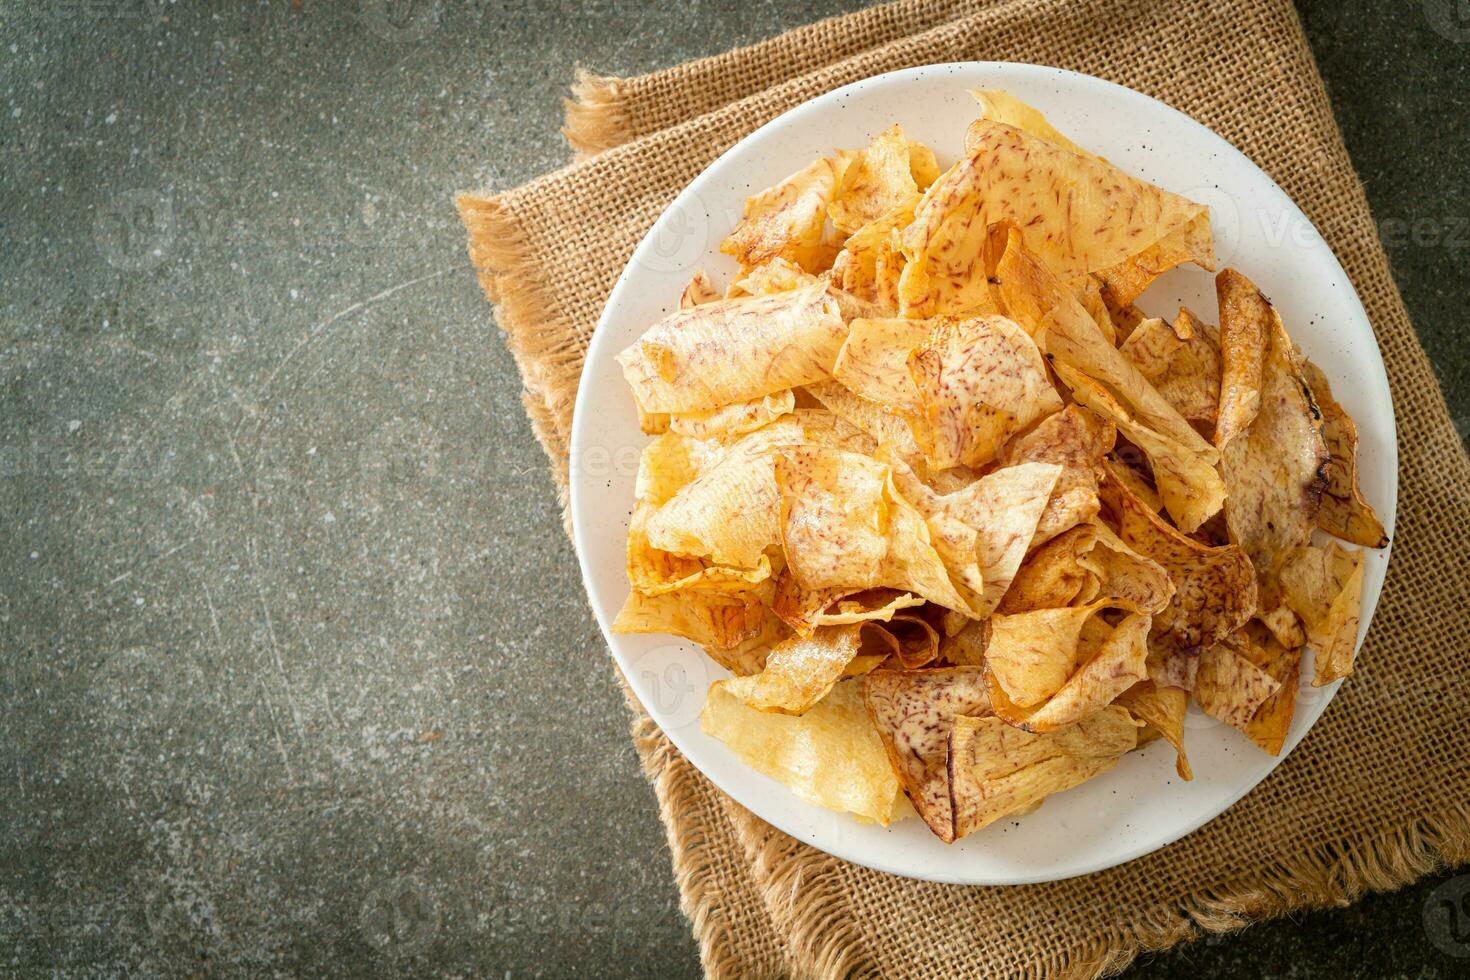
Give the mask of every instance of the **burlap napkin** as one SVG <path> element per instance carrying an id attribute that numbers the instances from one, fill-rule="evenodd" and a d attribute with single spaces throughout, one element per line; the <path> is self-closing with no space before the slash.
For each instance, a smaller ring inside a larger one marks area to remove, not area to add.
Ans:
<path id="1" fill-rule="evenodd" d="M 1441 865 L 1470 861 L 1470 768 L 1463 753 L 1470 694 L 1467 557 L 1470 553 L 1470 466 L 1389 274 L 1362 189 L 1350 165 L 1295 13 L 1285 0 L 935 2 L 908 0 L 800 29 L 753 47 L 626 81 L 583 76 L 568 110 L 568 139 L 585 155 L 572 166 L 500 195 L 460 197 L 471 253 L 524 377 L 526 407 L 564 488 L 572 407 L 586 344 L 607 295 L 637 242 L 672 197 L 720 152 L 778 113 L 844 83 L 917 64 L 974 59 L 1040 62 L 1111 78 L 1181 108 L 1242 149 L 1276 179 L 1326 235 L 1367 306 L 1388 368 L 1398 420 L 1402 482 L 1391 571 L 1358 670 L 1307 738 L 1269 779 L 1219 818 L 1174 845 L 1110 871 L 1052 884 L 1003 888 L 943 887 L 882 875 L 830 858 L 783 835 L 724 798 L 678 754 L 635 704 L 634 736 L 657 794 L 683 900 L 711 976 L 835 976 L 1088 975 L 1121 968 L 1138 953 L 1299 908 L 1350 902 L 1365 890 L 1395 888 Z"/>

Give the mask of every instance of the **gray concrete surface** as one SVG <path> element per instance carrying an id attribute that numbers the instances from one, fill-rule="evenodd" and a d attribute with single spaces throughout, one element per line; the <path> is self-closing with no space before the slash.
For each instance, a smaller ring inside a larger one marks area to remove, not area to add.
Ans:
<path id="1" fill-rule="evenodd" d="M 516 375 L 468 269 L 450 192 L 469 186 L 509 187 L 563 162 L 558 100 L 576 62 L 628 74 L 727 48 L 856 5 L 850 0 L 705 0 L 666 8 L 628 0 L 440 2 L 436 17 L 392 23 L 379 3 L 8 0 L 0 7 L 0 546 L 0 975 L 293 975 L 694 976 L 698 961 L 677 910 L 661 829 L 625 733 L 625 716 L 558 523 L 550 480 L 519 408 Z M 1470 418 L 1470 354 L 1466 345 L 1470 27 L 1451 0 L 1426 0 L 1394 9 L 1311 0 L 1303 13 L 1410 307 L 1461 418 Z M 1347 909 L 1267 925 L 1140 963 L 1133 976 L 1451 976 L 1470 963 L 1425 938 L 1424 917 L 1440 914 L 1439 879 Z"/>

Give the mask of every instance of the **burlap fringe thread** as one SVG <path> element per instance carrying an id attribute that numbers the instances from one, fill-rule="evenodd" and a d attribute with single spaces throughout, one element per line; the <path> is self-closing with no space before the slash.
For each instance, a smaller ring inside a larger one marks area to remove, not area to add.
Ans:
<path id="1" fill-rule="evenodd" d="M 572 88 L 572 98 L 563 100 L 566 123 L 561 132 L 579 157 L 593 155 L 614 147 L 622 142 L 621 135 L 628 130 L 622 91 L 623 80 L 616 77 L 599 75 L 579 66 Z"/>
<path id="2" fill-rule="evenodd" d="M 1240 930 L 1254 922 L 1298 910 L 1349 905 L 1368 891 L 1396 890 L 1430 873 L 1470 862 L 1470 810 L 1463 806 L 1437 816 L 1420 818 L 1395 831 L 1372 838 L 1317 846 L 1296 859 L 1220 886 L 1204 897 L 1157 906 L 1126 926 L 1091 943 L 1059 951 L 1030 967 L 1027 977 L 1100 977 L 1122 972 L 1140 953 L 1164 950 L 1188 939 Z M 522 397 L 536 435 L 555 468 L 566 529 L 572 531 L 566 501 L 568 439 L 553 422 L 575 396 L 546 383 L 543 364 L 567 365 L 579 352 L 547 341 L 570 333 L 554 314 L 555 305 L 535 287 L 525 240 L 515 220 L 494 200 L 461 195 L 456 201 L 471 238 L 471 259 L 527 385 Z M 861 955 L 862 940 L 835 905 L 839 895 L 834 858 L 798 842 L 741 809 L 734 822 L 767 906 L 792 928 L 783 939 L 804 974 L 816 977 L 877 977 L 878 969 Z M 703 840 L 679 837 L 681 803 L 690 796 L 694 773 L 623 685 L 634 717 L 630 730 L 657 797 L 682 895 L 681 909 L 692 925 L 707 976 L 720 979 L 748 976 L 748 965 L 737 960 L 723 936 L 722 913 L 710 877 L 715 868 L 702 857 Z M 580 71 L 567 107 L 565 137 L 580 154 L 592 154 L 616 145 L 624 127 L 621 79 Z"/>

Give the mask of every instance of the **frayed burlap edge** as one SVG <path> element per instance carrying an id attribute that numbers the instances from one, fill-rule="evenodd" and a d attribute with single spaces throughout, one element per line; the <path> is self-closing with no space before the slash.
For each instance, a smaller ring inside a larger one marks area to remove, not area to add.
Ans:
<path id="1" fill-rule="evenodd" d="M 1228 933 L 1296 911 L 1348 906 L 1368 892 L 1392 891 L 1432 873 L 1470 863 L 1470 809 L 1462 807 L 1435 815 L 1421 816 L 1394 830 L 1316 846 L 1289 861 L 1277 861 L 1263 871 L 1209 888 L 1184 901 L 1162 903 L 1135 916 L 1129 924 L 1091 942 L 1061 950 L 1032 964 L 1024 977 L 1106 977 L 1123 971 L 1141 954 L 1161 951 L 1204 935 Z M 786 938 L 803 976 L 828 978 L 877 976 L 877 970 L 864 956 L 861 938 L 852 934 L 851 918 L 843 913 L 837 859 L 793 840 L 742 809 L 736 828 L 758 867 L 769 901 L 785 902 L 792 928 Z"/>
<path id="2" fill-rule="evenodd" d="M 619 77 L 600 75 L 578 66 L 570 97 L 563 100 L 565 123 L 560 131 L 579 157 L 595 154 L 618 145 L 626 140 L 629 124 L 625 111 L 624 94 L 625 80 Z"/>

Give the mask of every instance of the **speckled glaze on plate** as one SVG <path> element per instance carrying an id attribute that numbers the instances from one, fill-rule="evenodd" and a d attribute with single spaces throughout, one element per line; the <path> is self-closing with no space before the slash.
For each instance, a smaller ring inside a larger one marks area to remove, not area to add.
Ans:
<path id="1" fill-rule="evenodd" d="M 639 453 L 648 440 L 638 429 L 634 402 L 613 357 L 674 307 L 689 276 L 703 267 L 722 289 L 737 267 L 717 247 L 738 219 L 745 197 L 836 148 L 860 148 L 894 122 L 935 150 L 943 167 L 955 161 L 977 107 L 967 88 L 1002 88 L 1040 109 L 1059 130 L 1127 171 L 1211 207 L 1219 267 L 1236 264 L 1273 298 L 1294 340 L 1324 371 L 1360 430 L 1362 488 L 1392 533 L 1397 491 L 1395 422 L 1385 370 L 1365 312 L 1343 269 L 1314 227 L 1276 184 L 1236 149 L 1195 121 L 1158 101 L 1113 83 L 1054 68 L 1005 62 L 934 65 L 883 75 L 844 87 L 794 109 L 752 133 L 703 172 L 678 196 L 641 243 L 613 290 L 589 348 L 576 405 L 571 448 L 571 503 L 577 551 L 593 610 L 619 665 L 651 716 L 695 766 L 737 801 L 779 829 L 832 855 L 882 871 L 934 881 L 994 885 L 1056 880 L 1112 867 L 1174 842 L 1224 811 L 1280 764 L 1326 708 L 1340 684 L 1302 688 L 1287 742 L 1280 758 L 1269 757 L 1240 734 L 1191 708 L 1185 737 L 1196 779 L 1186 784 L 1175 775 L 1172 749 L 1160 740 L 1124 758 L 1115 769 L 1077 788 L 1049 798 L 1037 812 L 1017 821 L 1003 820 L 951 846 L 940 843 L 917 818 L 882 828 L 805 803 L 779 783 L 746 767 L 731 751 L 699 730 L 699 713 L 708 684 L 726 674 L 692 644 L 674 637 L 613 635 L 607 630 L 627 594 L 624 548 Z M 1171 317 L 1182 304 L 1216 323 L 1213 275 L 1191 267 L 1173 271 L 1155 283 L 1138 304 L 1149 314 Z M 1368 554 L 1359 641 L 1367 631 L 1390 557 L 1386 549 Z"/>

